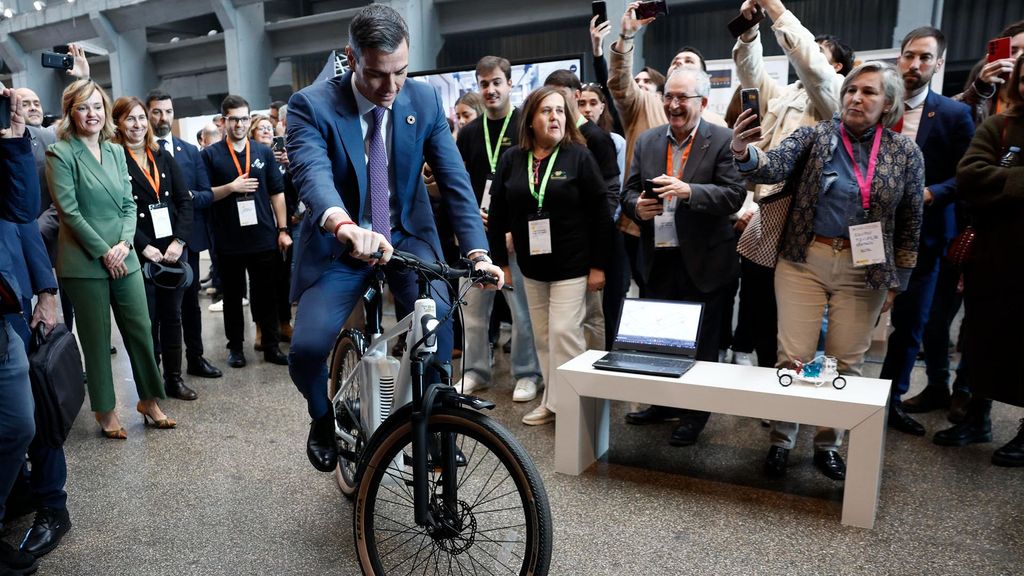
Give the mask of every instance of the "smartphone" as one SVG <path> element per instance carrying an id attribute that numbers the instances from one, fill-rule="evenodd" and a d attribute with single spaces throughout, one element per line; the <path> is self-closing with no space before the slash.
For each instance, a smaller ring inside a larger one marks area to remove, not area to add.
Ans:
<path id="1" fill-rule="evenodd" d="M 5 130 L 11 128 L 11 99 L 0 97 L 0 129 Z"/>
<path id="2" fill-rule="evenodd" d="M 1011 58 L 1011 37 L 1004 37 L 989 41 L 988 45 L 987 62 L 992 62 L 998 60 Z"/>
<path id="3" fill-rule="evenodd" d="M 640 2 L 639 6 L 634 10 L 636 19 L 645 19 L 668 14 L 668 9 L 666 0 L 653 0 Z"/>
<path id="4" fill-rule="evenodd" d="M 606 2 L 603 0 L 594 0 L 592 3 L 592 15 L 598 17 L 594 25 L 600 25 L 608 20 Z"/>
<path id="5" fill-rule="evenodd" d="M 752 28 L 765 18 L 765 13 L 759 6 L 751 19 L 747 19 L 742 13 L 728 23 L 727 28 L 733 37 L 737 38 L 748 30 Z"/>
<path id="6" fill-rule="evenodd" d="M 272 143 L 272 150 L 277 151 L 285 151 L 285 140 L 284 136 L 274 136 Z"/>
<path id="7" fill-rule="evenodd" d="M 46 68 L 51 68 L 61 70 L 71 70 L 74 66 L 74 57 L 68 54 L 61 54 L 53 52 L 42 52 L 41 57 L 41 65 Z"/>
<path id="8" fill-rule="evenodd" d="M 749 126 L 752 128 L 760 126 L 760 116 L 759 93 L 758 89 L 755 88 L 751 89 L 741 89 L 741 102 L 743 110 L 752 109 L 756 119 L 754 123 Z"/>
<path id="9" fill-rule="evenodd" d="M 646 179 L 644 182 L 644 188 L 641 197 L 647 199 L 651 199 L 656 200 L 659 204 L 663 204 L 664 199 L 659 196 L 653 189 L 659 186 L 650 179 Z"/>

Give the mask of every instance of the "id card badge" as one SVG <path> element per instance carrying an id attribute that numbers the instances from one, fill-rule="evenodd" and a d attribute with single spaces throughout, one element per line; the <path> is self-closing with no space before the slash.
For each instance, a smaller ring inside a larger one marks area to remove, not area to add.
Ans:
<path id="1" fill-rule="evenodd" d="M 665 208 L 662 214 L 656 215 L 654 220 L 655 249 L 670 248 L 677 248 L 679 244 L 675 223 L 675 198 L 671 197 L 665 201 Z"/>
<path id="2" fill-rule="evenodd" d="M 258 224 L 258 220 L 254 198 L 239 198 L 237 201 L 237 206 L 239 219 L 239 223 L 241 227 L 253 226 Z"/>
<path id="3" fill-rule="evenodd" d="M 530 255 L 544 255 L 552 253 L 552 249 L 551 228 L 549 215 L 545 213 L 538 213 L 530 217 L 528 221 Z"/>
<path id="4" fill-rule="evenodd" d="M 154 235 L 156 239 L 160 239 L 168 237 L 173 234 L 168 204 L 162 202 L 149 205 L 149 210 L 154 231 Z"/>
<path id="5" fill-rule="evenodd" d="M 849 226 L 849 234 L 854 267 L 860 267 L 877 264 L 882 264 L 886 262 L 884 239 L 880 222 L 872 222 L 864 224 Z"/>
<path id="6" fill-rule="evenodd" d="M 488 213 L 491 200 L 491 196 L 490 192 L 493 180 L 490 176 L 486 179 L 480 205 L 481 210 Z"/>

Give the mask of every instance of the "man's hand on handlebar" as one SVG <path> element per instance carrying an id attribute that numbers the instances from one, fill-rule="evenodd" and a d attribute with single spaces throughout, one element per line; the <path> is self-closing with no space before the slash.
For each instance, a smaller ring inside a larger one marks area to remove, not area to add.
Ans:
<path id="1" fill-rule="evenodd" d="M 353 224 L 341 226 L 338 230 L 336 237 L 339 242 L 351 247 L 349 254 L 356 259 L 366 262 L 370 265 L 383 264 L 389 260 L 394 250 L 390 243 L 380 234 Z"/>
<path id="2" fill-rule="evenodd" d="M 497 280 L 494 282 L 476 282 L 476 286 L 486 290 L 500 290 L 504 284 L 505 278 L 505 274 L 501 268 L 484 260 L 475 263 L 474 270 L 488 274 Z"/>

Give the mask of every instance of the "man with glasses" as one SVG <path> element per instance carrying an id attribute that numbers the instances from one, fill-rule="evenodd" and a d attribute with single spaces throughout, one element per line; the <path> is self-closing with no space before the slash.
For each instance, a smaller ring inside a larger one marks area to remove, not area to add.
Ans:
<path id="1" fill-rule="evenodd" d="M 729 216 L 740 208 L 746 196 L 744 184 L 733 163 L 730 147 L 732 135 L 729 130 L 701 119 L 710 95 L 710 79 L 704 71 L 687 68 L 675 68 L 666 82 L 662 109 L 669 122 L 643 132 L 637 139 L 624 192 L 623 211 L 640 225 L 641 232 L 638 262 L 650 298 L 704 303 L 704 319 L 695 359 L 717 362 L 722 328 L 720 319 L 727 306 L 731 306 L 729 286 L 739 275 L 735 236 Z M 681 411 L 659 406 L 627 414 L 627 423 L 638 424 L 682 420 L 669 441 L 675 447 L 695 444 L 709 416 L 707 412 Z M 648 180 L 652 181 L 655 198 L 641 195 Z"/>
<path id="2" fill-rule="evenodd" d="M 242 300 L 245 292 L 245 275 L 248 271 L 252 292 L 254 314 L 261 328 L 264 359 L 269 363 L 287 365 L 287 357 L 279 350 L 279 332 L 276 306 L 275 260 L 292 244 L 288 231 L 282 176 L 270 147 L 249 139 L 248 134 L 251 122 L 249 104 L 240 96 L 228 95 L 221 105 L 226 131 L 224 142 L 203 149 L 202 155 L 214 196 L 211 225 L 224 298 L 224 321 L 229 350 L 228 363 L 232 368 L 243 368 L 247 362 L 243 351 L 244 325 Z"/>

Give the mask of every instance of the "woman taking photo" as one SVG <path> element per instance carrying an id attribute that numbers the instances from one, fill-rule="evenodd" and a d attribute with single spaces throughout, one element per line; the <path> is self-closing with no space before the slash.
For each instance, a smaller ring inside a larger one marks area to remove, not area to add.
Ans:
<path id="1" fill-rule="evenodd" d="M 963 270 L 964 300 L 971 321 L 965 323 L 964 347 L 971 354 L 970 383 L 973 393 L 964 421 L 954 427 L 935 433 L 934 442 L 941 445 L 956 446 L 992 441 L 990 412 L 993 400 L 1024 408 L 1024 380 L 1011 362 L 1024 346 L 1024 338 L 1018 328 L 1024 320 L 1024 301 L 1012 295 L 1024 279 L 1020 264 L 1024 246 L 1024 237 L 1020 232 L 1024 225 L 1024 137 L 1024 56 L 1015 61 L 1010 80 L 1005 89 L 1007 104 L 1003 112 L 991 116 L 979 127 L 969 148 L 958 166 L 957 191 L 969 206 L 977 236 L 968 261 Z M 1024 418 L 1016 435 L 1011 441 L 994 452 L 991 462 L 1000 466 L 1024 466 Z"/>
<path id="2" fill-rule="evenodd" d="M 60 215 L 59 248 L 56 269 L 63 286 L 75 305 L 79 336 L 84 358 L 91 406 L 106 438 L 123 439 L 128 437 L 117 416 L 110 356 L 110 314 L 111 308 L 125 344 L 140 400 L 136 407 L 147 423 L 151 421 L 157 428 L 173 428 L 177 423 L 164 414 L 156 400 L 166 397 L 155 360 L 148 309 L 139 261 L 132 244 L 136 226 L 136 204 L 133 200 L 123 148 L 109 141 L 114 133 L 109 99 L 104 91 L 90 79 L 73 82 L 62 94 L 62 116 L 57 131 L 59 141 L 48 149 L 46 169 L 48 183 Z"/>
<path id="3" fill-rule="evenodd" d="M 760 152 L 752 145 L 761 139 L 760 128 L 753 127 L 754 114 L 745 110 L 737 119 L 732 147 L 739 170 L 752 183 L 770 184 L 786 180 L 799 182 L 783 232 L 775 278 L 778 313 L 778 368 L 813 360 L 826 306 L 829 314 L 824 354 L 836 357 L 839 374 L 859 376 L 878 315 L 890 306 L 895 295 L 906 288 L 916 262 L 923 203 L 923 158 L 914 141 L 889 129 L 903 116 L 903 80 L 892 66 L 879 62 L 868 62 L 852 70 L 843 83 L 841 109 L 835 118 L 797 130 L 772 151 Z M 845 479 L 845 465 L 838 452 L 843 431 L 819 427 L 815 440 L 814 464 L 830 479 Z M 766 475 L 784 476 L 789 452 L 794 446 L 798 424 L 774 421 L 771 436 L 772 445 L 764 465 Z M 852 250 L 850 240 L 853 234 L 859 240 Z"/>
<path id="4" fill-rule="evenodd" d="M 183 258 L 187 262 L 185 238 L 190 237 L 193 217 L 192 199 L 186 186 L 184 177 L 174 159 L 159 147 L 148 124 L 146 108 L 137 97 L 121 97 L 115 102 L 112 113 L 116 131 L 113 141 L 123 146 L 133 199 L 136 204 L 137 217 L 134 238 L 134 248 L 145 260 L 158 263 L 174 264 Z M 185 385 L 181 377 L 182 334 L 181 315 L 181 304 L 186 287 L 170 289 L 157 286 L 151 278 L 144 281 L 155 350 L 158 346 L 163 367 L 165 393 L 169 396 L 184 400 L 196 400 L 197 393 Z"/>
<path id="5" fill-rule="evenodd" d="M 519 145 L 508 149 L 499 160 L 494 180 L 488 231 L 490 245 L 497 264 L 508 265 L 505 232 L 511 232 L 514 247 L 524 278 L 524 285 L 516 288 L 526 290 L 536 349 L 546 387 L 541 404 L 522 419 L 525 424 L 538 425 L 554 422 L 557 394 L 553 372 L 556 367 L 585 351 L 583 327 L 586 292 L 603 289 L 605 259 L 611 247 L 612 220 L 608 210 L 606 185 L 599 169 L 574 122 L 567 122 L 569 106 L 559 88 L 545 86 L 533 92 L 525 103 L 521 120 Z"/>

